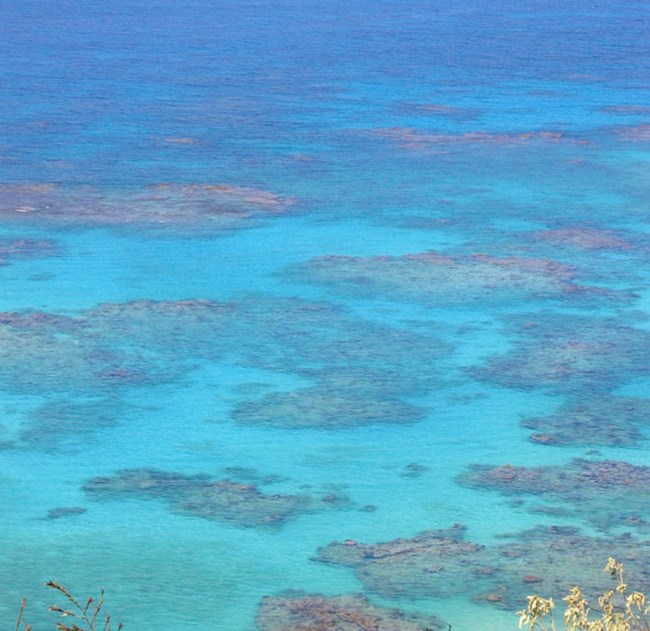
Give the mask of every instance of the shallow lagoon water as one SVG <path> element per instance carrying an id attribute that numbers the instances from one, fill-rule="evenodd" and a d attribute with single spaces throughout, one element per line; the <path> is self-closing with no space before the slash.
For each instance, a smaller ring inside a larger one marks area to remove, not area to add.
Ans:
<path id="1" fill-rule="evenodd" d="M 109 610 L 129 628 L 163 631 L 180 627 L 254 631 L 260 599 L 290 590 L 334 595 L 364 592 L 372 603 L 437 616 L 456 629 L 498 631 L 516 626 L 514 610 L 524 605 L 523 575 L 549 575 L 540 587 L 561 590 L 585 568 L 597 577 L 608 556 L 619 550 L 636 569 L 647 561 L 645 516 L 631 515 L 626 523 L 591 519 L 598 505 L 588 484 L 571 498 L 580 508 L 567 514 L 553 493 L 540 497 L 532 486 L 510 495 L 489 485 L 460 483 L 471 465 L 568 468 L 574 458 L 648 466 L 646 424 L 632 414 L 599 419 L 616 433 L 634 431 L 623 445 L 597 442 L 580 422 L 580 402 L 648 398 L 648 179 L 648 78 L 642 25 L 650 16 L 642 2 L 618 3 L 615 8 L 577 2 L 532 4 L 428 3 L 228 2 L 197 1 L 175 5 L 169 2 L 87 5 L 0 2 L 0 38 L 3 118 L 0 128 L 0 189 L 1 514 L 0 615 L 11 622 L 24 595 L 33 626 L 47 627 L 45 580 L 59 580 L 80 596 L 107 589 Z M 394 592 L 378 589 L 360 571 L 316 558 L 334 540 L 373 546 L 458 524 L 467 525 L 465 540 L 485 546 L 480 566 L 454 556 L 413 558 L 414 573 L 424 564 L 431 595 L 393 577 Z M 527 420 L 549 417 L 571 405 L 561 447 L 547 438 L 532 442 Z M 587 537 L 608 537 L 612 547 L 576 538 L 563 566 L 544 552 L 564 543 L 569 525 Z M 494 560 L 506 533 L 531 547 L 512 567 Z M 88 491 L 97 478 L 117 481 L 124 470 L 140 470 L 140 488 Z M 629 509 L 615 478 L 596 478 L 620 511 Z M 302 499 L 283 517 L 266 508 L 275 495 Z M 435 574 L 460 578 L 458 593 L 440 594 Z M 485 557 L 501 569 L 502 582 L 485 579 Z M 262 526 L 245 521 L 253 509 L 262 512 Z M 615 536 L 629 530 L 636 552 Z M 538 547 L 531 528 L 547 528 Z M 647 588 L 650 578 L 641 570 L 638 586 Z"/>

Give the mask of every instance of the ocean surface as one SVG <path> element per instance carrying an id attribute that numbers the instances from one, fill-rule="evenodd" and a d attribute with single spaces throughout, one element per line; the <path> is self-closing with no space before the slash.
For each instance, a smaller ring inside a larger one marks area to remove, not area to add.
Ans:
<path id="1" fill-rule="evenodd" d="M 80 599 L 106 591 L 106 610 L 128 630 L 280 631 L 323 619 L 323 602 L 348 594 L 366 616 L 372 606 L 432 617 L 435 631 L 513 630 L 528 593 L 561 598 L 574 580 L 595 592 L 609 585 L 601 571 L 610 555 L 623 560 L 632 586 L 650 590 L 650 232 L 650 5 L 640 0 L 421 1 L 399 0 L 131 0 L 0 0 L 0 621 L 11 629 L 25 596 L 25 619 L 37 629 L 53 628 L 56 615 L 45 610 L 61 598 L 42 583 L 57 580 Z"/>

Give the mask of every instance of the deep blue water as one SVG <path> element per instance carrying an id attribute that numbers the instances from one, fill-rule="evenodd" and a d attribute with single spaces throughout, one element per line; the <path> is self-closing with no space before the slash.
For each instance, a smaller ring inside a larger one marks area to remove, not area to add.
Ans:
<path id="1" fill-rule="evenodd" d="M 647 567 L 650 382 L 649 206 L 650 122 L 649 6 L 642 2 L 498 2 L 319 1 L 57 2 L 0 0 L 0 526 L 4 543 L 0 565 L 0 618 L 12 624 L 23 595 L 33 627 L 48 626 L 46 579 L 59 580 L 81 597 L 106 588 L 109 610 L 130 629 L 277 630 L 258 610 L 260 599 L 293 590 L 329 595 L 364 593 L 374 604 L 438 616 L 458 631 L 513 629 L 526 594 L 536 590 L 559 599 L 571 576 L 596 576 L 610 554 L 625 559 L 642 588 L 650 587 Z M 469 558 L 451 544 L 381 564 L 326 562 L 325 545 L 348 539 L 350 550 L 459 524 L 467 526 L 466 539 L 484 547 Z M 471 465 L 528 467 L 481 475 Z M 516 555 L 503 553 L 504 534 L 524 550 Z"/>

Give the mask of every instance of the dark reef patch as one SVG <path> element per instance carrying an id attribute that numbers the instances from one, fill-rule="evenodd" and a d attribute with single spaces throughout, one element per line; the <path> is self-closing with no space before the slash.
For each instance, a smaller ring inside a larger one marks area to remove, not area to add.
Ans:
<path id="1" fill-rule="evenodd" d="M 533 298 L 548 298 L 573 301 L 600 298 L 625 298 L 616 292 L 600 288 L 580 285 L 574 282 L 576 273 L 572 267 L 548 259 L 492 256 L 487 254 L 451 255 L 431 251 L 423 253 L 394 256 L 355 257 L 351 256 L 321 256 L 287 270 L 287 277 L 294 281 L 324 284 L 342 293 L 365 297 L 386 296 L 393 299 L 438 304 L 498 303 Z"/>
<path id="2" fill-rule="evenodd" d="M 0 359 L 3 369 L 0 373 L 0 389 L 13 393 L 41 394 L 94 395 L 112 393 L 123 387 L 147 385 L 163 382 L 171 377 L 164 372 L 170 368 L 175 375 L 178 369 L 164 366 L 140 349 L 116 350 L 104 340 L 87 334 L 87 323 L 82 319 L 39 312 L 13 313 L 0 313 Z"/>
<path id="3" fill-rule="evenodd" d="M 443 383 L 439 362 L 449 347 L 431 335 L 393 328 L 357 318 L 347 311 L 328 304 L 255 295 L 238 301 L 218 302 L 210 300 L 144 301 L 100 305 L 72 316 L 38 312 L 0 312 L 0 388 L 12 394 L 38 394 L 52 400 L 120 399 L 127 390 L 177 381 L 202 364 L 227 362 L 299 378 L 308 383 L 292 392 L 265 392 L 266 397 L 236 404 L 233 415 L 239 422 L 274 423 L 289 427 L 342 427 L 369 423 L 412 422 L 425 417 L 426 410 L 410 403 L 407 399 L 425 394 Z M 56 410 L 62 433 L 82 427 L 83 404 L 79 412 Z M 48 424 L 43 415 L 27 419 L 24 438 L 37 442 L 40 437 L 29 428 Z M 107 425 L 107 416 L 96 410 L 98 425 Z M 54 431 L 54 420 L 46 432 Z"/>
<path id="4" fill-rule="evenodd" d="M 355 568 L 355 574 L 368 590 L 386 597 L 442 597 L 464 592 L 465 576 L 458 572 L 458 567 L 479 563 L 485 554 L 483 546 L 466 541 L 464 537 L 467 528 L 457 525 L 449 529 L 426 531 L 410 539 L 397 539 L 390 542 L 371 545 L 358 543 L 352 540 L 332 543 L 318 551 L 317 561 Z"/>
<path id="5" fill-rule="evenodd" d="M 442 132 L 435 132 L 409 127 L 394 127 L 371 130 L 374 135 L 392 140 L 404 149 L 415 150 L 422 150 L 440 145 L 495 145 L 509 147 L 516 147 L 532 143 L 573 143 L 587 144 L 587 141 L 581 140 L 568 136 L 562 132 L 548 131 L 531 131 L 516 133 L 494 133 L 478 131 L 454 134 Z"/>
<path id="6" fill-rule="evenodd" d="M 573 584 L 580 584 L 587 596 L 595 600 L 602 592 L 602 569 L 609 554 L 625 562 L 629 575 L 634 577 L 635 588 L 646 590 L 650 587 L 650 570 L 644 560 L 644 551 L 650 544 L 627 535 L 611 536 L 605 539 L 583 535 L 577 529 L 557 526 L 539 527 L 513 535 L 504 535 L 504 542 L 486 546 L 465 540 L 465 527 L 456 525 L 450 529 L 425 531 L 409 539 L 399 539 L 377 544 L 362 544 L 351 540 L 332 543 L 318 551 L 317 561 L 354 568 L 355 575 L 367 590 L 387 598 L 418 599 L 465 595 L 478 602 L 512 611 L 525 604 L 527 595 L 532 592 L 556 598 L 565 595 Z"/>
<path id="7" fill-rule="evenodd" d="M 496 491 L 508 497 L 518 498 L 531 496 L 545 502 L 544 506 L 533 505 L 529 508 L 536 512 L 545 512 L 549 508 L 552 515 L 560 508 L 562 515 L 579 519 L 603 531 L 618 527 L 634 528 L 641 532 L 649 531 L 646 518 L 650 512 L 650 468 L 615 460 L 596 461 L 581 459 L 575 459 L 565 465 L 552 465 L 535 467 L 515 466 L 508 464 L 496 466 L 486 465 L 472 465 L 456 479 L 462 485 L 474 489 Z"/>
<path id="8" fill-rule="evenodd" d="M 632 445 L 643 438 L 642 429 L 650 424 L 650 399 L 643 399 L 605 395 L 595 395 L 587 397 L 577 397 L 562 405 L 555 413 L 541 417 L 533 417 L 522 420 L 521 425 L 536 432 L 531 435 L 532 442 L 550 445 L 572 445 L 621 446 Z"/>
<path id="9" fill-rule="evenodd" d="M 88 187 L 90 186 L 63 187 L 47 183 L 0 185 L 0 221 L 30 225 L 45 225 L 55 228 L 71 227 L 146 228 L 149 234 L 168 232 L 211 233 L 239 229 L 254 225 L 265 217 L 285 213 L 295 201 L 260 189 L 219 184 L 174 184 L 162 183 L 147 187 L 127 189 Z"/>
<path id="10" fill-rule="evenodd" d="M 19 434 L 20 440 L 32 446 L 47 451 L 56 451 L 64 444 L 70 441 L 77 442 L 81 439 L 88 440 L 96 430 L 114 425 L 123 411 L 123 406 L 118 402 L 109 400 L 81 401 L 66 399 L 54 399 L 44 403 L 26 417 L 26 423 Z"/>
<path id="11" fill-rule="evenodd" d="M 590 251 L 597 250 L 628 251 L 634 249 L 634 245 L 612 230 L 605 230 L 592 227 L 582 226 L 577 227 L 558 228 L 533 232 L 530 236 L 534 239 L 542 241 L 548 241 L 552 243 L 564 246 L 569 246 Z"/>
<path id="12" fill-rule="evenodd" d="M 320 498 L 307 495 L 265 494 L 261 492 L 256 485 L 237 482 L 228 479 L 214 480 L 203 474 L 187 476 L 177 473 L 160 471 L 152 469 L 134 469 L 121 471 L 113 476 L 92 478 L 83 487 L 88 494 L 104 499 L 132 497 L 142 499 L 158 499 L 166 501 L 172 512 L 236 524 L 243 527 L 280 527 L 286 522 L 303 514 L 330 509 L 346 509 L 352 506 L 346 497 L 326 495 Z"/>
<path id="13" fill-rule="evenodd" d="M 612 114 L 625 115 L 650 115 L 650 107 L 642 105 L 628 104 L 623 104 L 619 105 L 612 105 L 599 108 L 599 111 Z"/>
<path id="14" fill-rule="evenodd" d="M 417 478 L 423 476 L 430 469 L 425 465 L 413 462 L 405 466 L 400 472 L 400 476 L 404 478 Z"/>
<path id="15" fill-rule="evenodd" d="M 470 108 L 454 106 L 438 103 L 427 103 L 401 102 L 395 105 L 394 110 L 396 114 L 404 116 L 427 117 L 442 117 L 447 119 L 460 120 L 469 120 L 477 118 L 480 114 L 480 110 Z"/>
<path id="16" fill-rule="evenodd" d="M 86 508 L 73 506 L 74 507 L 60 507 L 48 509 L 46 519 L 51 520 L 76 516 L 83 514 L 88 511 Z"/>
<path id="17" fill-rule="evenodd" d="M 316 387 L 285 393 L 274 393 L 256 401 L 247 401 L 239 404 L 232 410 L 232 416 L 237 422 L 245 424 L 264 424 L 273 426 L 297 428 L 341 428 L 373 423 L 408 423 L 420 420 L 426 415 L 426 410 L 397 400 L 381 399 L 346 392 L 342 393 L 336 390 L 323 387 Z"/>
<path id="18" fill-rule="evenodd" d="M 644 142 L 650 142 L 650 124 L 641 124 L 636 126 L 630 126 L 618 128 L 614 130 L 617 135 L 627 141 Z"/>
<path id="19" fill-rule="evenodd" d="M 555 393 L 580 394 L 589 393 L 593 396 L 609 392 L 627 381 L 650 374 L 650 332 L 629 326 L 617 320 L 579 315 L 565 315 L 542 312 L 525 317 L 515 316 L 507 320 L 508 332 L 515 335 L 513 348 L 509 353 L 489 358 L 484 365 L 470 369 L 470 374 L 481 380 L 499 385 L 526 390 L 540 388 Z"/>
<path id="20" fill-rule="evenodd" d="M 346 595 L 329 597 L 319 594 L 307 594 L 300 592 L 291 592 L 274 597 L 267 596 L 261 601 L 256 619 L 258 631 L 438 631 L 448 627 L 435 617 L 410 614 L 398 609 L 390 609 L 372 605 L 364 595 Z"/>
<path id="21" fill-rule="evenodd" d="M 200 299 L 165 301 L 141 300 L 124 303 L 110 303 L 102 304 L 80 315 L 85 335 L 108 344 L 113 348 L 139 348 L 164 360 L 172 359 L 183 362 L 191 362 L 192 358 L 220 360 L 233 345 L 233 329 L 238 321 L 237 306 L 232 303 Z"/>
<path id="22" fill-rule="evenodd" d="M 34 239 L 24 239 L 0 238 L 0 266 L 9 264 L 15 260 L 26 259 L 48 258 L 59 254 L 59 249 L 53 240 Z"/>

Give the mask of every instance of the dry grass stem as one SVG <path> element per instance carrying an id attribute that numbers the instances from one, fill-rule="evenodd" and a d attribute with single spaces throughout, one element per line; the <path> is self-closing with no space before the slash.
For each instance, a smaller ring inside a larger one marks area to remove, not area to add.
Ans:
<path id="1" fill-rule="evenodd" d="M 595 619 L 591 619 L 591 608 L 580 587 L 576 586 L 572 587 L 569 594 L 563 599 L 566 604 L 563 620 L 565 631 L 650 631 L 650 624 L 647 617 L 650 612 L 650 608 L 645 605 L 646 598 L 643 593 L 634 591 L 630 592 L 624 580 L 624 569 L 621 563 L 610 557 L 604 571 L 609 573 L 616 581 L 615 587 L 603 593 L 598 600 L 599 610 Z M 528 596 L 528 605 L 526 609 L 519 611 L 519 628 L 526 626 L 532 631 L 557 631 L 552 615 L 553 601 L 536 595 Z"/>

